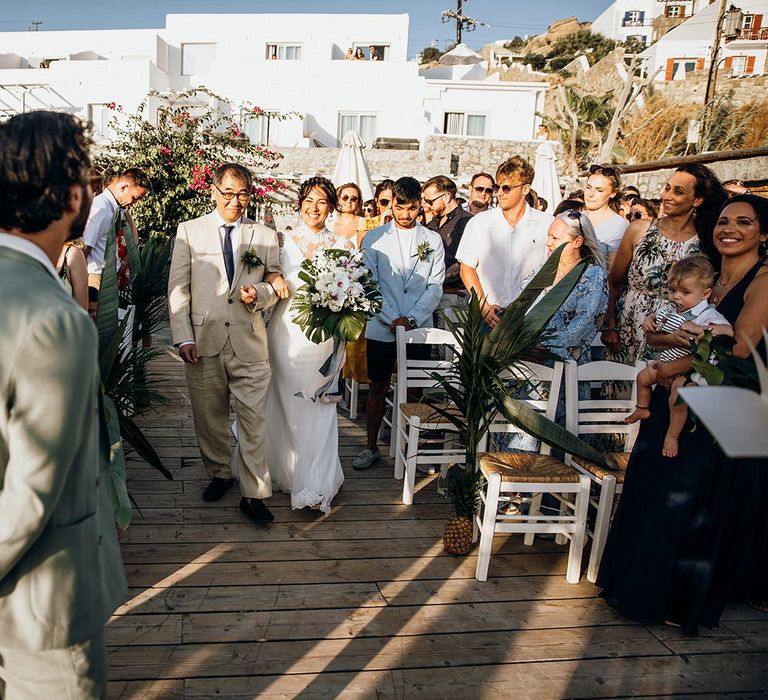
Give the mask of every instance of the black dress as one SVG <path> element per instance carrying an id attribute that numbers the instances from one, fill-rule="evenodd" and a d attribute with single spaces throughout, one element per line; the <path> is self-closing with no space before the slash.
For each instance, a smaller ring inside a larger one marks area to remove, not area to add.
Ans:
<path id="1" fill-rule="evenodd" d="M 678 623 L 687 633 L 696 634 L 698 626 L 715 627 L 729 598 L 768 599 L 768 461 L 763 459 L 728 459 L 701 423 L 693 431 L 690 419 L 680 437 L 678 457 L 668 459 L 661 454 L 669 419 L 669 391 L 657 385 L 651 399 L 651 417 L 642 424 L 626 473 L 623 492 L 606 544 L 597 582 L 608 604 L 627 618 L 650 625 L 668 621 Z M 733 325 L 744 304 L 744 293 L 760 268 L 760 262 L 721 300 L 718 309 Z M 766 356 L 763 342 L 760 351 Z"/>

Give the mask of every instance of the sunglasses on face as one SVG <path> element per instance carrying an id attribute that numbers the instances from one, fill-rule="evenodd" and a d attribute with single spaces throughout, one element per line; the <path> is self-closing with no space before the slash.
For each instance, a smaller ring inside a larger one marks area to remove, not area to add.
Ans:
<path id="1" fill-rule="evenodd" d="M 519 187 L 524 187 L 526 183 L 520 183 L 515 185 L 502 185 L 496 187 L 496 191 L 500 191 L 504 194 L 507 195 L 515 189 Z"/>
<path id="2" fill-rule="evenodd" d="M 383 207 L 387 207 L 390 203 L 390 199 L 385 198 L 381 198 L 377 200 L 380 206 Z"/>
<path id="3" fill-rule="evenodd" d="M 359 201 L 359 197 L 358 196 L 342 195 L 340 199 L 342 201 L 358 202 Z"/>
<path id="4" fill-rule="evenodd" d="M 477 192 L 490 195 L 494 193 L 498 190 L 498 186 L 488 187 L 477 187 L 473 185 L 472 188 Z"/>
<path id="5" fill-rule="evenodd" d="M 635 212 L 633 213 L 631 212 L 626 215 L 626 218 L 628 221 L 639 220 L 643 217 L 641 212 Z"/>
<path id="6" fill-rule="evenodd" d="M 602 174 L 608 177 L 615 177 L 619 174 L 616 169 L 609 165 L 592 164 L 589 169 L 589 175 Z"/>
<path id="7" fill-rule="evenodd" d="M 371 213 L 373 213 L 374 208 L 370 205 L 368 205 L 363 207 L 363 211 Z"/>
<path id="8" fill-rule="evenodd" d="M 447 194 L 449 193 L 445 192 L 444 192 L 431 199 L 427 199 L 426 197 L 422 197 L 423 201 L 431 207 L 436 201 Z"/>

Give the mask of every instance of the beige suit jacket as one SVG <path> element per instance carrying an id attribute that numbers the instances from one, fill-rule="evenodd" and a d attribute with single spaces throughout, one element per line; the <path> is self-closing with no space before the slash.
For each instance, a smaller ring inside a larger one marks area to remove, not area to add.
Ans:
<path id="1" fill-rule="evenodd" d="M 235 256 L 235 271 L 231 288 L 228 283 L 216 217 L 211 213 L 179 225 L 172 257 L 168 289 L 170 322 L 174 344 L 195 341 L 198 356 L 213 356 L 220 353 L 228 338 L 237 357 L 246 362 L 256 362 L 268 359 L 267 340 L 261 311 L 275 303 L 277 298 L 271 285 L 262 281 L 266 273 L 282 272 L 279 260 L 279 247 L 276 232 L 245 218 L 241 224 L 239 248 Z M 239 301 L 239 286 L 253 284 L 258 292 L 257 303 L 247 306 Z M 248 269 L 240 259 L 247 250 L 253 250 L 263 264 Z"/>
<path id="2" fill-rule="evenodd" d="M 57 649 L 86 641 L 99 632 L 126 594 L 125 580 L 115 530 L 110 488 L 109 445 L 99 407 L 100 380 L 97 359 L 97 334 L 93 323 L 56 278 L 37 260 L 14 250 L 0 248 L 0 485 L 0 646 L 33 650 Z"/>

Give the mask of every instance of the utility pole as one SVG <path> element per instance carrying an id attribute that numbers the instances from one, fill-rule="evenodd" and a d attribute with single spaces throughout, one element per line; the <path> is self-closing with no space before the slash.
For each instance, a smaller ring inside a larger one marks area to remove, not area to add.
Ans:
<path id="1" fill-rule="evenodd" d="M 710 62 L 706 87 L 704 112 L 702 120 L 702 127 L 700 133 L 702 137 L 706 131 L 715 95 L 719 60 L 718 58 L 724 21 L 726 13 L 727 0 L 720 0 L 720 4 L 710 56 Z"/>
<path id="2" fill-rule="evenodd" d="M 456 23 L 456 46 L 462 42 L 462 32 L 465 26 L 467 31 L 472 31 L 479 26 L 489 26 L 484 23 L 474 18 L 463 16 L 463 0 L 457 0 L 457 11 L 448 10 L 441 12 L 442 22 L 446 22 L 454 19 Z"/>

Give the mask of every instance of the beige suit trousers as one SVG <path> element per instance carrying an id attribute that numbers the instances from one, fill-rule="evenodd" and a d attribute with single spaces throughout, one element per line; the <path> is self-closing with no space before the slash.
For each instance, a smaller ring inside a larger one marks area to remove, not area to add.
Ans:
<path id="1" fill-rule="evenodd" d="M 272 496 L 272 485 L 266 461 L 266 431 L 265 408 L 267 391 L 271 374 L 269 361 L 245 362 L 236 356 L 228 339 L 219 355 L 198 358 L 197 365 L 186 364 L 186 372 L 197 439 L 203 462 L 209 477 L 232 478 L 231 463 L 232 450 L 230 442 L 230 397 L 234 398 L 238 427 L 238 451 L 240 492 L 243 497 L 263 499 Z"/>
<path id="2" fill-rule="evenodd" d="M 9 700 L 107 700 L 107 659 L 103 630 L 96 636 L 85 642 L 65 648 L 40 651 L 0 647 L 0 699 Z"/>

